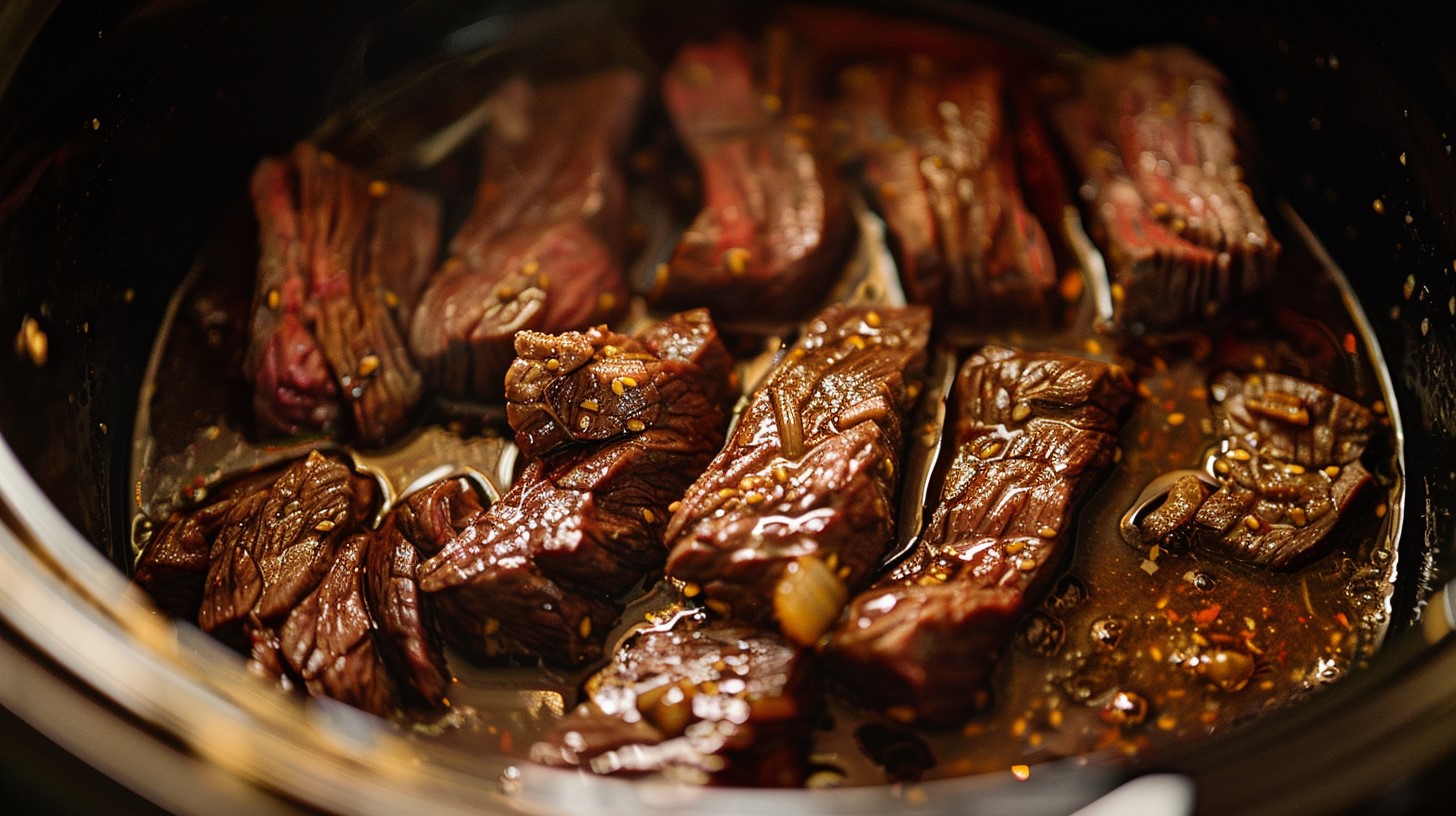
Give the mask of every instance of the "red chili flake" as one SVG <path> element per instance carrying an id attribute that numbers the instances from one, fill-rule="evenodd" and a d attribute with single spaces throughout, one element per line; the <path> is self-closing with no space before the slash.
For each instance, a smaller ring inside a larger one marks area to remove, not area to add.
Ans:
<path id="1" fill-rule="evenodd" d="M 1221 604 L 1213 604 L 1202 609 L 1192 613 L 1191 617 L 1197 625 L 1205 627 L 1211 625 L 1217 618 L 1221 611 Z"/>
<path id="2" fill-rule="evenodd" d="M 1346 333 L 1344 336 L 1343 346 L 1346 353 L 1354 355 L 1357 351 L 1357 343 L 1355 335 L 1352 333 Z"/>
<path id="3" fill-rule="evenodd" d="M 1347 630 L 1351 630 L 1351 624 L 1347 616 L 1342 612 L 1337 612 L 1333 617 L 1340 626 Z"/>
<path id="4" fill-rule="evenodd" d="M 502 731 L 500 738 L 500 749 L 502 753 L 508 754 L 512 752 L 514 741 L 511 731 L 507 729 Z"/>

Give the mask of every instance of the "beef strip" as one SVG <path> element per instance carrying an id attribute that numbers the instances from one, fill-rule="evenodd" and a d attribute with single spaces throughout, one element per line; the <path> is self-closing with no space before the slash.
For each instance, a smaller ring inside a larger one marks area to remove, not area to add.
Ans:
<path id="1" fill-rule="evenodd" d="M 1233 291 L 1245 296 L 1258 291 L 1272 277 L 1280 250 L 1244 181 L 1234 136 L 1235 115 L 1224 93 L 1225 80 L 1218 70 L 1180 45 L 1138 51 L 1124 58 L 1104 58 L 1093 62 L 1084 79 L 1088 96 L 1097 110 L 1105 132 L 1113 138 L 1137 188 L 1154 213 L 1172 231 L 1201 246 L 1229 256 Z"/>
<path id="2" fill-rule="evenodd" d="M 525 455 L 539 458 L 570 443 L 602 442 L 654 428 L 687 428 L 696 424 L 698 414 L 717 411 L 726 397 L 732 362 L 706 310 L 700 309 L 675 315 L 649 329 L 640 339 L 615 334 L 602 327 L 554 336 L 524 331 L 515 339 L 518 356 L 506 375 L 507 418 L 516 433 L 515 441 Z"/>
<path id="3" fill-rule="evenodd" d="M 538 452 L 506 495 L 487 510 L 477 512 L 419 570 L 420 588 L 435 596 L 447 640 L 480 661 L 534 656 L 557 665 L 577 665 L 599 656 L 603 639 L 620 612 L 619 599 L 663 563 L 667 508 L 720 448 L 726 416 L 721 399 L 730 392 L 726 351 L 703 311 L 676 316 L 631 338 L 602 330 L 553 337 L 524 334 L 517 340 L 522 356 L 512 368 L 511 393 L 531 399 L 515 403 L 512 418 L 531 450 Z M 623 396 L 609 386 L 595 408 L 557 401 L 563 391 L 576 400 L 582 382 L 598 387 L 614 382 L 622 385 Z M 623 383 L 622 357 L 646 367 L 635 387 Z M 634 403 L 627 393 L 649 390 L 646 403 Z M 582 421 L 610 425 L 610 432 L 582 428 Z M 590 440 L 567 445 L 569 428 Z M 552 358 L 563 361 L 555 370 L 547 364 Z"/>
<path id="4" fill-rule="evenodd" d="M 1210 390 L 1224 443 L 1212 466 L 1218 482 L 1211 491 L 1193 474 L 1177 480 L 1160 506 L 1137 523 L 1144 539 L 1175 550 L 1199 547 L 1242 562 L 1274 569 L 1288 569 L 1308 562 L 1371 477 L 1359 461 L 1373 429 L 1373 415 L 1363 406 L 1318 385 L 1286 375 L 1266 372 L 1243 377 L 1231 373 L 1218 377 Z"/>
<path id="5" fill-rule="evenodd" d="M 1023 200 L 1002 100 L 1003 84 L 999 69 L 944 72 L 928 58 L 918 57 L 906 62 L 855 66 L 841 73 L 842 115 L 849 125 L 852 155 L 863 160 L 867 195 L 884 218 L 907 293 L 913 302 L 943 307 L 951 317 L 979 322 L 1045 320 L 1056 279 L 1055 264 L 1045 231 Z"/>
<path id="6" fill-rule="evenodd" d="M 278 651 L 284 657 L 288 670 L 312 696 L 327 696 L 382 717 L 388 717 L 395 709 L 395 696 L 391 680 L 375 646 L 372 620 L 363 592 L 362 566 L 373 537 L 366 531 L 355 531 L 340 544 L 331 566 L 317 587 L 294 607 L 279 631 Z"/>
<path id="7" fill-rule="evenodd" d="M 717 319 L 741 322 L 795 320 L 822 297 L 851 246 L 853 222 L 809 88 L 809 62 L 782 29 L 772 29 L 755 49 L 732 34 L 712 43 L 690 44 L 681 49 L 663 78 L 662 93 L 673 124 L 702 173 L 704 207 L 688 227 L 667 264 L 660 269 L 652 297 L 659 304 L 674 308 L 709 305 Z"/>
<path id="8" fill-rule="evenodd" d="M 454 395 L 498 400 L 517 331 L 530 330 L 550 333 L 582 328 L 618 315 L 628 302 L 624 270 L 627 198 L 622 159 L 642 95 L 642 78 L 628 70 L 612 70 L 537 87 L 519 79 L 508 82 L 493 96 L 493 123 L 484 145 L 484 168 L 472 211 L 450 242 L 448 260 L 422 297 L 411 324 L 410 344 L 433 384 Z"/>
<path id="9" fill-rule="evenodd" d="M 372 480 L 356 475 L 346 464 L 316 452 L 286 469 L 271 485 L 239 497 L 226 513 L 212 541 L 199 621 L 203 629 L 234 645 L 245 644 L 247 629 L 280 625 L 292 609 L 319 583 L 328 571 L 340 544 L 367 523 L 377 508 L 377 488 Z"/>
<path id="10" fill-rule="evenodd" d="M 683 497 L 666 533 L 671 549 L 667 574 L 703 594 L 710 610 L 759 625 L 774 621 L 792 641 L 812 644 L 838 614 L 849 592 L 863 586 L 872 576 L 893 537 L 902 416 L 912 406 L 925 365 L 930 316 L 924 307 L 874 309 L 836 305 L 820 314 L 750 400 L 725 448 Z"/>
<path id="11" fill-rule="evenodd" d="M 253 174 L 252 192 L 262 245 L 246 369 L 254 387 L 254 411 L 263 433 L 340 432 L 343 414 L 349 416 L 357 441 L 364 446 L 380 446 L 405 429 L 421 397 L 423 381 L 406 349 L 394 312 L 402 297 L 411 297 L 435 257 L 440 209 L 433 199 L 404 187 L 370 179 L 361 172 L 306 143 L 298 145 L 286 159 L 265 159 Z"/>
<path id="12" fill-rule="evenodd" d="M 936 727 L 954 726 L 972 713 L 984 683 L 1027 600 L 1051 576 L 1070 532 L 1077 502 L 1113 458 L 1120 416 L 1132 400 L 1132 384 L 1119 366 L 1069 356 L 987 347 L 964 363 L 957 379 L 955 398 L 960 407 L 955 427 L 957 451 L 943 484 L 940 501 L 914 553 L 875 586 L 854 598 L 823 650 L 831 670 L 855 678 L 854 691 L 895 718 Z"/>
<path id="13" fill-rule="evenodd" d="M 444 707 L 451 679 L 435 629 L 433 610 L 418 585 L 417 574 L 422 558 L 432 555 L 467 524 L 481 508 L 468 482 L 458 479 L 434 483 L 417 492 L 389 513 L 369 548 L 364 569 L 365 592 L 376 627 L 375 644 L 380 657 L 397 683 L 399 699 L 405 708 L 434 712 Z"/>
<path id="14" fill-rule="evenodd" d="M 711 620 L 700 611 L 681 614 L 635 633 L 613 656 L 610 663 L 587 682 L 587 701 L 565 717 L 554 730 L 531 748 L 531 759 L 547 765 L 584 768 L 600 774 L 638 775 L 659 772 L 687 781 L 777 787 L 802 785 L 810 736 L 820 707 L 817 679 L 811 669 L 811 656 L 778 635 L 738 623 Z"/>

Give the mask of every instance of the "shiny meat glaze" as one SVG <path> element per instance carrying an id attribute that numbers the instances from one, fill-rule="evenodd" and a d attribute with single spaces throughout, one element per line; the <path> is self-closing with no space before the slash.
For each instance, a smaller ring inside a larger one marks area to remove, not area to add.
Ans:
<path id="1" fill-rule="evenodd" d="M 1016 620 L 1037 588 L 1046 584 L 1059 562 L 1077 503 L 1111 461 L 1121 415 L 1132 399 L 1132 382 L 1120 367 L 1059 354 L 1036 354 L 989 346 L 970 358 L 959 372 L 954 398 L 958 408 L 955 430 L 956 455 L 947 473 L 939 502 L 918 549 L 876 586 L 854 598 L 825 648 L 834 674 L 855 679 L 850 694 L 861 695 L 896 719 L 943 727 L 959 724 L 986 698 L 981 691 Z"/>
<path id="2" fill-rule="evenodd" d="M 669 576 L 690 585 L 716 613 L 739 620 L 779 626 L 792 641 L 810 645 L 837 615 L 847 593 L 869 581 L 891 542 L 903 417 L 921 387 L 929 328 L 928 309 L 832 306 L 809 323 L 808 328 L 750 399 L 725 447 L 684 495 L 665 533 L 672 549 L 667 568 Z M 798 602 L 810 594 L 820 597 L 813 603 Z"/>

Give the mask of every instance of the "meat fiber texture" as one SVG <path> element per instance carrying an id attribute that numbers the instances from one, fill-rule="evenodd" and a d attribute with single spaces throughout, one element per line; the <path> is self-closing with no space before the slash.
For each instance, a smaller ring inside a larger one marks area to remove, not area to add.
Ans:
<path id="1" fill-rule="evenodd" d="M 777 627 L 798 644 L 812 644 L 837 616 L 849 593 L 869 582 L 893 538 L 895 500 L 904 413 L 913 406 L 925 365 L 931 314 L 923 307 L 877 309 L 836 305 L 819 314 L 751 398 L 724 449 L 685 494 L 668 527 L 668 576 L 684 583 L 690 598 L 698 595 L 716 615 Z"/>
<path id="2" fill-rule="evenodd" d="M 551 336 L 525 331 L 516 338 L 519 356 L 506 379 L 512 421 L 532 459 L 509 491 L 487 510 L 479 511 L 418 570 L 420 587 L 434 597 L 447 641 L 480 662 L 535 658 L 554 665 L 577 666 L 600 656 L 604 637 L 619 616 L 621 599 L 665 560 L 663 537 L 669 506 L 707 464 L 721 445 L 730 385 L 729 356 L 704 310 L 676 315 L 631 337 L 601 329 Z"/>
<path id="3" fill-rule="evenodd" d="M 945 477 L 939 502 L 916 550 L 884 579 L 854 598 L 823 648 L 830 672 L 855 679 L 853 691 L 894 718 L 935 727 L 952 727 L 973 713 L 977 696 L 1028 600 L 1056 568 L 1071 527 L 1078 500 L 1112 461 L 1121 416 L 1132 400 L 1132 384 L 1123 370 L 1115 365 L 1064 355 L 988 347 L 966 361 L 956 380 L 955 456 Z"/>
<path id="4" fill-rule="evenodd" d="M 410 345 L 434 387 L 457 396 L 498 401 L 505 372 L 513 358 L 513 336 L 523 329 L 551 333 L 584 328 L 620 315 L 629 301 L 624 272 L 627 201 L 623 157 L 643 94 L 643 79 L 632 71 L 617 69 L 557 82 L 535 85 L 523 79 L 508 80 L 491 98 L 492 123 L 484 142 L 484 165 L 473 208 L 450 242 L 447 259 L 419 302 L 410 326 Z"/>
<path id="5" fill-rule="evenodd" d="M 433 198 L 399 185 L 375 179 L 305 142 L 286 157 L 263 159 L 252 177 L 252 197 L 260 228 L 261 250 L 245 371 L 253 385 L 253 408 L 261 434 L 286 436 L 304 433 L 351 434 L 360 445 L 374 447 L 387 443 L 407 427 L 423 394 L 423 379 L 410 356 L 398 321 L 434 265 L 439 239 L 440 206 Z"/>
<path id="6" fill-rule="evenodd" d="M 1081 190 L 1094 238 L 1105 253 L 1113 285 L 1115 320 L 1128 329 L 1174 330 L 1220 313 L 1265 289 L 1276 272 L 1281 246 L 1271 232 L 1245 180 L 1236 139 L 1238 123 L 1218 71 L 1182 47 L 1168 47 L 1094 61 L 1082 78 L 1083 91 L 1057 90 L 1044 99 L 1052 128 L 1082 178 Z"/>
<path id="7" fill-rule="evenodd" d="M 1196 547 L 1260 567 L 1284 570 L 1302 565 L 1316 556 L 1348 506 L 1372 479 L 1359 459 L 1368 443 L 1375 419 L 1368 409 L 1317 384 L 1286 375 L 1264 372 L 1241 377 L 1230 373 L 1217 378 L 1210 391 L 1223 440 L 1213 466 L 1218 486 L 1210 488 L 1192 474 L 1175 482 L 1164 502 L 1138 524 L 1145 538 L 1174 550 Z"/>
<path id="8" fill-rule="evenodd" d="M 977 324 L 1047 322 L 1057 280 L 1055 262 L 1046 232 L 1023 198 L 1014 138 L 1010 138 L 1001 70 L 994 68 L 948 69 L 923 56 L 906 60 L 850 66 L 839 74 L 839 119 L 847 133 L 846 158 L 861 163 L 866 196 L 885 220 L 891 247 L 907 294 L 913 302 L 934 306 L 947 318 Z"/>
<path id="9" fill-rule="evenodd" d="M 638 775 L 657 773 L 678 781 L 771 787 L 798 786 L 807 774 L 807 747 L 821 707 L 817 677 L 811 670 L 811 655 L 774 633 L 739 623 L 711 620 L 700 609 L 649 625 L 632 635 L 586 686 L 588 699 L 531 748 L 531 759 L 547 765 L 588 769 L 599 774 Z"/>
<path id="10" fill-rule="evenodd" d="M 673 124 L 701 173 L 704 206 L 686 230 L 668 262 L 661 266 L 650 298 L 665 308 L 711 307 L 716 320 L 739 323 L 796 322 L 819 303 L 852 247 L 853 222 L 811 86 L 810 60 L 782 29 L 771 29 L 755 47 L 733 35 L 682 47 L 662 80 L 662 94 Z"/>
<path id="11" fill-rule="evenodd" d="M 385 718 L 401 711 L 417 717 L 432 717 L 445 709 L 449 673 L 412 579 L 415 549 L 397 532 L 403 528 L 422 541 L 423 501 L 437 501 L 426 491 L 389 516 L 380 534 L 369 528 L 379 503 L 375 482 L 357 475 L 341 461 L 315 453 L 280 470 L 244 477 L 222 488 L 212 503 L 175 518 L 161 528 L 139 559 L 136 579 L 166 611 L 195 620 L 205 630 L 248 655 L 253 671 L 315 696 L 327 696 Z"/>

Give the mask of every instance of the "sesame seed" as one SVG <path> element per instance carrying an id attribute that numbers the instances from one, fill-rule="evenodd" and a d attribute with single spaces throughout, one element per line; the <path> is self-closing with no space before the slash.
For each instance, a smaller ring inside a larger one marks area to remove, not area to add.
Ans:
<path id="1" fill-rule="evenodd" d="M 629 431 L 634 432 L 639 432 L 645 429 L 645 424 L 640 420 L 632 419 L 627 421 L 626 426 Z"/>
<path id="2" fill-rule="evenodd" d="M 554 371 L 560 368 L 560 360 L 556 358 L 551 358 L 546 361 L 545 366 L 548 370 Z"/>
<path id="3" fill-rule="evenodd" d="M 599 411 L 599 404 L 594 400 L 581 400 L 580 407 L 585 410 L 594 412 Z"/>
<path id="4" fill-rule="evenodd" d="M 668 505 L 668 511 L 674 513 L 680 508 L 682 504 L 680 500 L 676 500 Z"/>
<path id="5" fill-rule="evenodd" d="M 578 628 L 579 633 L 582 638 L 586 638 L 590 636 L 592 629 L 592 622 L 590 618 L 584 617 L 580 622 Z"/>
<path id="6" fill-rule="evenodd" d="M 281 300 L 281 293 L 276 289 L 268 291 L 267 298 L 268 307 L 275 310 L 279 307 Z"/>
<path id="7" fill-rule="evenodd" d="M 645 521 L 650 524 L 655 522 L 656 518 L 656 514 L 649 508 L 642 508 L 642 516 Z"/>
<path id="8" fill-rule="evenodd" d="M 865 324 L 872 328 L 878 328 L 881 326 L 882 322 L 880 315 L 874 311 L 869 311 L 865 317 Z"/>
<path id="9" fill-rule="evenodd" d="M 1013 421 L 1019 422 L 1023 421 L 1031 415 L 1032 411 L 1031 407 L 1025 403 L 1018 403 L 1013 409 L 1011 415 Z"/>
<path id="10" fill-rule="evenodd" d="M 381 198 L 388 194 L 391 185 L 386 181 L 382 180 L 374 180 L 369 185 L 368 191 L 372 197 Z"/>
<path id="11" fill-rule="evenodd" d="M 691 598 L 697 596 L 701 591 L 701 587 L 694 583 L 685 583 L 682 589 L 682 592 L 685 597 Z"/>

